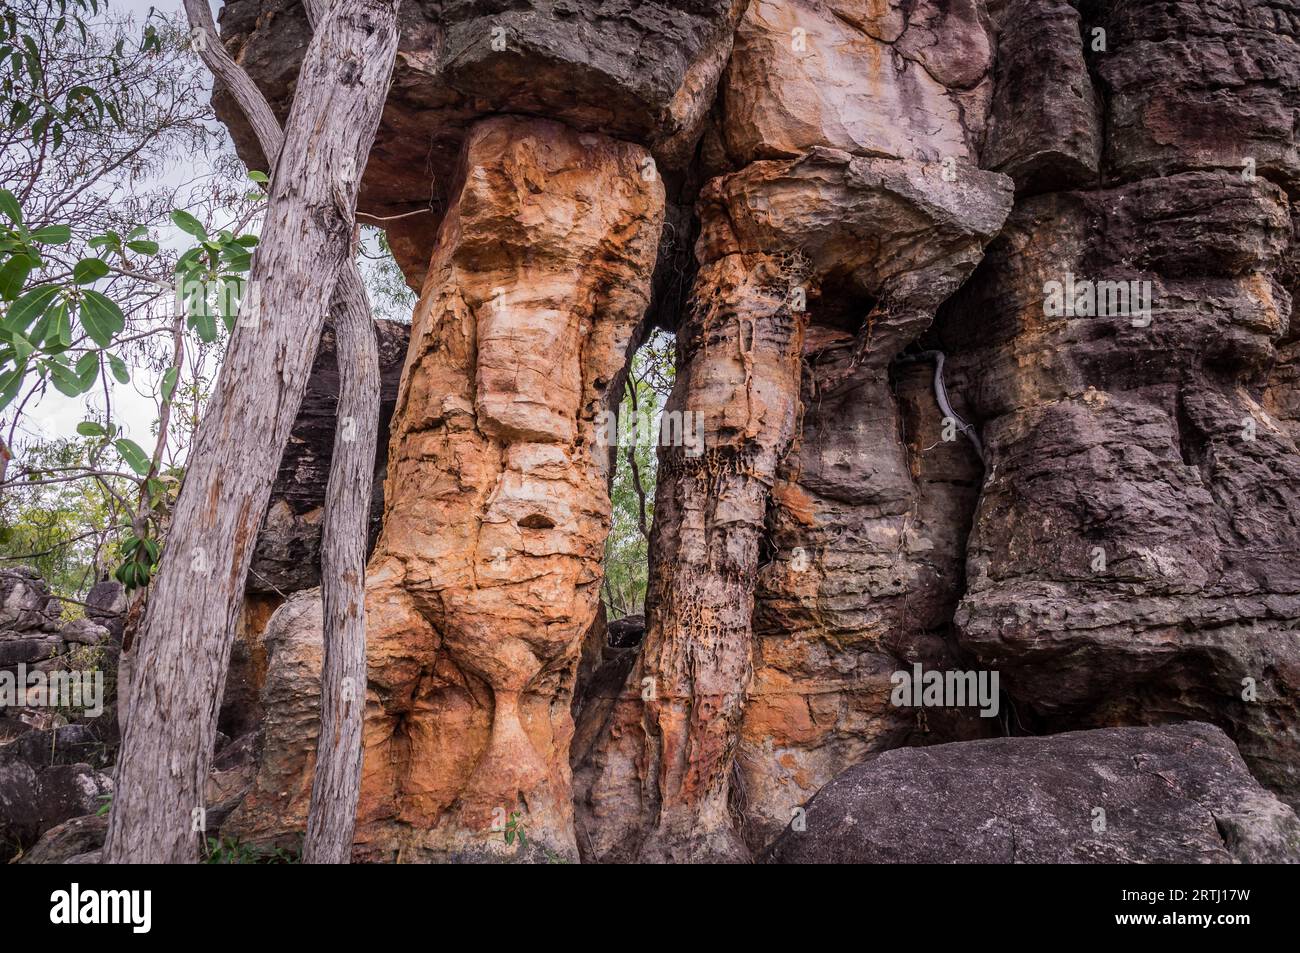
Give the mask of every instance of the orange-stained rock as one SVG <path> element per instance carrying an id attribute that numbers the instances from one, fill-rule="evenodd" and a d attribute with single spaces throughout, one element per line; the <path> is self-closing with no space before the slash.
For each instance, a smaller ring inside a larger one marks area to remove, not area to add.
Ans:
<path id="1" fill-rule="evenodd" d="M 538 120 L 505 118 L 482 121 L 470 134 L 461 160 L 459 196 L 444 219 L 415 319 L 392 431 L 383 531 L 369 565 L 367 585 L 369 684 L 357 856 L 369 859 L 457 859 L 515 855 L 520 847 L 506 845 L 502 825 L 517 814 L 530 851 L 576 858 L 569 777 L 570 695 L 583 636 L 596 616 L 603 549 L 610 518 L 607 485 L 608 449 L 600 443 L 600 423 L 647 305 L 664 203 L 663 188 L 640 147 Z M 274 828 L 276 812 L 302 818 L 311 781 L 306 722 L 297 727 L 291 765 L 268 763 L 234 827 L 249 838 Z M 320 644 L 314 593 L 288 604 L 298 621 L 280 620 L 295 647 Z"/>
<path id="2" fill-rule="evenodd" d="M 876 650 L 906 607 L 902 599 L 869 633 L 847 621 L 870 613 L 858 605 L 794 618 L 756 610 L 756 586 L 769 581 L 773 563 L 797 562 L 800 542 L 827 552 L 831 567 L 776 583 L 773 599 L 866 601 L 899 572 L 911 572 L 919 589 L 927 567 L 900 551 L 911 489 L 885 372 L 893 357 L 928 328 L 939 305 L 969 276 L 1012 207 L 1012 181 L 974 164 L 990 55 L 982 18 L 972 3 L 807 4 L 793 0 L 754 0 L 742 21 L 724 83 L 720 138 L 740 170 L 710 179 L 700 192 L 696 275 L 689 314 L 678 327 L 679 364 L 670 408 L 704 413 L 705 453 L 694 461 L 678 447 L 661 447 L 644 647 L 620 689 L 598 676 L 582 718 L 574 787 L 584 858 L 594 860 L 743 861 L 750 858 L 749 827 L 760 842 L 789 820 L 788 810 L 860 756 L 906 736 L 905 719 L 888 706 L 889 677 L 901 657 L 934 658 L 942 652 Z M 857 427 L 861 451 L 839 473 L 862 492 L 840 508 L 831 490 L 835 468 L 810 462 L 843 449 L 814 431 L 802 465 L 798 447 L 825 396 L 830 417 Z M 845 538 L 866 551 L 838 565 L 833 540 Z M 896 460 L 897 479 L 872 484 L 870 470 Z M 825 360 L 820 342 L 836 337 L 849 345 Z M 940 561 L 957 563 L 961 543 L 953 540 Z M 826 480 L 801 483 L 802 470 L 817 470 Z M 873 578 L 858 586 L 852 578 L 870 569 Z M 794 463 L 779 469 L 793 446 Z"/>

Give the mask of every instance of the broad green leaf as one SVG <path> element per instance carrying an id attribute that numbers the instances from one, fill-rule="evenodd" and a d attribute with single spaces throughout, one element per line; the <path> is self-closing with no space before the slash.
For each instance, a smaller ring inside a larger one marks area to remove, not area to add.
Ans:
<path id="1" fill-rule="evenodd" d="M 115 447 L 122 458 L 133 471 L 143 476 L 148 473 L 150 466 L 150 460 L 141 447 L 133 441 L 127 438 L 121 438 L 113 442 Z"/>
<path id="2" fill-rule="evenodd" d="M 269 178 L 266 173 L 256 170 L 252 170 L 247 173 L 249 179 L 260 184 L 266 184 L 269 182 Z"/>
<path id="3" fill-rule="evenodd" d="M 206 301 L 203 306 L 194 311 L 191 315 L 188 322 L 190 327 L 194 329 L 204 343 L 213 343 L 217 338 L 216 316 L 211 308 L 206 307 Z"/>
<path id="4" fill-rule="evenodd" d="M 13 224 L 18 225 L 22 224 L 21 209 L 15 196 L 8 189 L 0 188 L 0 213 L 3 213 Z"/>
<path id="5" fill-rule="evenodd" d="M 0 410 L 4 409 L 14 400 L 21 388 L 27 371 L 27 364 L 19 363 L 15 367 L 9 368 L 0 373 Z"/>
<path id="6" fill-rule="evenodd" d="M 109 274 L 109 266 L 100 258 L 87 258 L 80 260 L 73 268 L 73 280 L 78 284 L 89 284 Z"/>
<path id="7" fill-rule="evenodd" d="M 85 352 L 78 360 L 75 367 L 75 372 L 84 390 L 89 390 L 94 384 L 98 377 L 100 365 L 98 352 Z"/>
<path id="8" fill-rule="evenodd" d="M 77 397 L 89 390 L 93 384 L 93 380 L 88 384 L 83 384 L 83 380 L 61 359 L 46 363 L 50 378 L 57 390 L 69 397 Z"/>
<path id="9" fill-rule="evenodd" d="M 248 271 L 251 266 L 251 256 L 239 246 L 226 246 L 221 255 L 227 262 L 229 270 L 242 273 Z"/>
<path id="10" fill-rule="evenodd" d="M 167 368 L 162 377 L 162 397 L 164 401 L 170 401 L 175 390 L 178 374 L 178 367 L 172 366 Z"/>
<path id="11" fill-rule="evenodd" d="M 70 346 L 72 342 L 72 332 L 69 306 L 66 301 L 59 301 L 46 313 L 33 331 L 32 340 L 40 344 L 48 351 L 61 350 Z"/>
<path id="12" fill-rule="evenodd" d="M 149 255 L 157 254 L 159 247 L 158 243 L 150 240 L 131 240 L 126 243 L 127 248 L 140 254 Z"/>
<path id="13" fill-rule="evenodd" d="M 34 265 L 33 261 L 25 255 L 14 255 L 0 267 L 0 300 L 11 301 L 18 297 Z"/>
<path id="14" fill-rule="evenodd" d="M 184 273 L 190 270 L 202 254 L 202 248 L 192 248 L 184 253 L 180 256 L 175 267 L 175 273 L 180 274 Z"/>
<path id="15" fill-rule="evenodd" d="M 79 435 L 90 437 L 99 437 L 104 436 L 107 432 L 103 426 L 97 422 L 93 421 L 84 421 L 77 424 L 76 431 Z"/>
<path id="16" fill-rule="evenodd" d="M 20 363 L 25 362 L 28 357 L 34 352 L 35 348 L 29 339 L 19 332 L 15 331 L 11 335 L 13 348 L 16 362 Z"/>
<path id="17" fill-rule="evenodd" d="M 72 236 L 70 227 L 66 225 L 51 225 L 34 230 L 31 234 L 32 240 L 47 244 L 65 244 L 71 241 Z"/>
<path id="18" fill-rule="evenodd" d="M 101 347 L 107 347 L 115 334 L 122 330 L 125 324 L 125 319 L 118 305 L 99 292 L 84 289 L 82 296 L 80 315 L 82 325 L 95 343 Z"/>
<path id="19" fill-rule="evenodd" d="M 128 368 L 125 362 L 118 356 L 114 354 L 106 354 L 113 375 L 119 383 L 126 384 L 130 382 L 130 377 Z"/>
<path id="20" fill-rule="evenodd" d="M 202 241 L 207 240 L 207 233 L 201 222 L 191 214 L 182 210 L 174 210 L 171 215 L 172 222 L 179 228 Z"/>
<path id="21" fill-rule="evenodd" d="M 47 310 L 61 290 L 58 285 L 46 284 L 31 289 L 16 300 L 10 309 L 4 320 L 4 326 L 10 330 L 26 331 L 29 326 Z"/>

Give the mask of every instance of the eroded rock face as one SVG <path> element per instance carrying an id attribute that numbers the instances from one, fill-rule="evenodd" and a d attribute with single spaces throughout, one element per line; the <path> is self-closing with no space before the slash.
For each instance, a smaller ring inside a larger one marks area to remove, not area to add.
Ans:
<path id="1" fill-rule="evenodd" d="M 370 694 L 365 733 L 366 760 L 358 842 L 363 857 L 412 859 L 511 854 L 499 832 L 510 814 L 521 816 L 532 846 L 576 857 L 569 786 L 570 694 L 582 638 L 596 615 L 603 543 L 608 530 L 607 449 L 601 442 L 601 418 L 648 303 L 664 200 L 661 180 L 643 174 L 648 153 L 639 147 L 540 120 L 497 119 L 476 126 L 464 148 L 459 199 L 446 216 L 412 330 L 412 344 L 394 418 L 383 531 L 367 572 Z M 287 764 L 265 762 L 256 791 L 243 808 L 249 834 L 262 834 L 255 816 L 264 799 L 276 799 L 270 813 L 305 808 L 311 768 L 288 751 Z M 301 604 L 301 599 L 281 609 L 271 624 L 314 631 L 312 623 L 278 621 Z M 273 671 L 281 662 L 273 657 L 267 691 L 283 691 Z"/>
<path id="2" fill-rule="evenodd" d="M 542 116 L 585 131 L 645 146 L 662 169 L 680 171 L 692 155 L 731 48 L 735 24 L 744 8 L 744 0 L 586 0 L 580 3 L 551 0 L 504 4 L 485 0 L 407 0 L 400 9 L 401 37 L 389 97 L 360 190 L 358 209 L 381 217 L 426 207 L 430 215 L 391 223 L 389 241 L 413 288 L 421 288 L 441 215 L 453 204 L 459 184 L 454 174 L 466 134 L 483 118 L 503 114 Z M 222 41 L 257 80 L 283 121 L 310 32 L 299 0 L 227 0 L 221 12 Z M 220 91 L 213 102 L 245 159 L 265 167 L 249 127 Z"/>
<path id="3" fill-rule="evenodd" d="M 1020 195 L 1096 184 L 1099 174 L 1102 131 L 1100 104 L 1085 61 L 1081 18 L 1070 0 L 1013 0 L 999 10 L 996 79 L 983 155 L 984 165 L 1013 177 Z"/>
<path id="4" fill-rule="evenodd" d="M 1162 728 L 1127 728 L 1074 732 L 1043 738 L 1009 738 L 888 751 L 840 775 L 812 799 L 798 829 L 790 828 L 776 840 L 765 860 L 781 863 L 1300 863 L 1300 822 L 1293 811 L 1252 778 L 1231 740 L 1211 725 L 1190 723 Z"/>
<path id="5" fill-rule="evenodd" d="M 971 0 L 905 2 L 897 0 L 864 3 L 847 0 L 752 0 L 737 30 L 733 54 L 722 86 L 723 138 L 732 159 L 741 165 L 764 158 L 796 157 L 819 145 L 862 155 L 938 162 L 946 157 L 969 160 L 976 156 L 988 94 L 992 51 L 982 4 Z"/>
<path id="6" fill-rule="evenodd" d="M 306 392 L 272 490 L 272 496 L 251 565 L 247 586 L 249 593 L 286 595 L 319 585 L 320 543 L 325 493 L 335 437 L 346 425 L 337 419 L 339 377 L 332 328 L 327 328 L 319 345 Z M 372 539 L 377 537 L 383 505 L 383 482 L 389 426 L 409 340 L 410 326 L 399 322 L 382 320 L 376 322 L 381 384 L 378 447 L 371 522 Z"/>
<path id="7" fill-rule="evenodd" d="M 1291 235 L 1285 194 L 1263 178 L 1249 184 L 1233 173 L 1194 172 L 1104 191 L 1046 195 L 1019 206 L 978 274 L 947 315 L 940 334 L 959 349 L 969 393 L 981 418 L 990 467 L 968 553 L 969 589 L 957 617 L 964 645 L 1005 678 L 1007 691 L 1054 727 L 1130 723 L 1181 717 L 1215 721 L 1230 730 L 1256 774 L 1292 799 L 1297 796 L 1300 645 L 1294 632 L 1300 613 L 1300 526 L 1300 455 L 1291 436 L 1260 406 L 1258 395 L 1291 309 L 1288 293 L 1271 277 Z M 1153 314 L 1045 315 L 1044 286 L 1070 273 L 1078 279 L 1150 282 Z"/>
<path id="8" fill-rule="evenodd" d="M 1296 205 L 1300 10 L 1239 0 L 1138 4 L 1093 0 L 753 0 L 747 3 L 404 3 L 402 53 L 361 198 L 367 213 L 430 212 L 390 222 L 388 235 L 410 281 L 422 288 L 392 428 L 383 531 L 368 571 L 370 672 L 357 859 L 750 860 L 820 788 L 857 763 L 910 772 L 993 758 L 991 807 L 1027 812 L 1044 859 L 1276 859 L 1295 818 L 1251 786 L 1229 741 L 1204 726 L 980 742 L 987 736 L 1202 720 L 1225 730 L 1260 780 L 1293 804 L 1300 786 L 1300 578 L 1300 403 L 1292 303 L 1300 268 Z M 703 446 L 680 440 L 661 448 L 644 639 L 615 647 L 597 610 L 610 458 L 596 431 L 646 322 L 676 330 L 679 354 L 670 414 L 698 414 Z M 307 589 L 278 609 L 267 631 L 264 750 L 256 783 L 228 824 L 245 839 L 277 839 L 306 824 L 321 642 L 318 595 Z M 232 0 L 223 19 L 228 44 L 282 109 L 307 35 L 300 9 L 288 0 Z M 1106 766 L 1137 749 L 1188 779 L 1141 844 L 1069 840 L 1079 803 L 1146 798 L 1147 775 Z M 892 703 L 892 677 L 915 666 L 1001 675 L 997 718 L 967 707 L 913 708 Z M 1125 311 L 1051 310 L 1050 285 L 1124 281 Z M 782 857 L 855 856 L 879 847 L 829 827 L 814 843 L 782 836 Z M 1238 795 L 1252 806 L 1227 842 L 1210 825 Z M 1027 777 L 1058 785 L 1061 797 L 1027 805 L 1014 799 Z M 1104 782 L 1061 776 L 1072 758 L 1098 764 Z M 926 857 L 950 861 L 965 845 L 929 838 Z M 515 815 L 531 847 L 506 846 L 502 828 Z M 982 856 L 1004 860 L 1005 838 L 990 838 Z M 928 819 L 889 816 L 910 830 Z"/>
<path id="9" fill-rule="evenodd" d="M 1080 4 L 1085 20 L 1106 31 L 1104 49 L 1089 41 L 1086 60 L 1106 101 L 1100 186 L 1022 199 L 973 280 L 945 309 L 932 340 L 956 352 L 953 382 L 969 399 L 988 449 L 989 469 L 968 551 L 969 588 L 956 615 L 961 644 L 988 667 L 999 669 L 1018 715 L 1034 731 L 1202 719 L 1226 729 L 1259 779 L 1294 805 L 1300 796 L 1299 583 L 1295 553 L 1300 551 L 1300 458 L 1293 423 L 1294 168 L 1297 47 L 1295 12 L 1260 4 L 1187 2 L 1168 5 Z M 1068 101 L 1079 70 L 1037 73 L 1048 86 L 1044 99 Z"/>
<path id="10" fill-rule="evenodd" d="M 855 701 L 897 668 L 894 656 L 852 657 L 843 650 L 855 626 L 844 616 L 816 612 L 799 633 L 776 629 L 756 665 L 754 621 L 775 622 L 754 600 L 759 578 L 777 591 L 764 594 L 777 603 L 804 583 L 759 570 L 761 544 L 770 548 L 767 562 L 806 559 L 813 539 L 775 528 L 783 522 L 814 526 L 827 564 L 835 564 L 824 538 L 860 532 L 868 562 L 899 550 L 899 527 L 864 527 L 888 497 L 910 501 L 915 489 L 905 466 L 875 479 L 904 457 L 886 370 L 893 357 L 928 326 L 938 306 L 973 269 L 1011 207 L 1011 182 L 969 162 L 983 120 L 960 121 L 959 102 L 987 79 L 989 49 L 982 18 L 971 4 L 919 5 L 907 17 L 899 5 L 868 11 L 758 1 L 748 7 L 726 75 L 721 138 L 743 169 L 711 180 L 701 192 L 697 274 L 689 313 L 678 329 L 679 371 L 668 412 L 697 412 L 704 422 L 704 453 L 693 459 L 684 447 L 661 448 L 645 647 L 617 700 L 594 706 L 590 718 L 604 721 L 578 769 L 580 844 L 591 860 L 745 861 L 751 854 L 733 813 L 758 844 L 780 828 L 792 807 L 880 739 L 898 740 L 900 716 L 883 701 Z M 821 512 L 801 480 L 800 446 L 811 433 L 809 484 L 834 499 L 837 481 L 860 510 Z M 822 398 L 870 453 L 857 455 L 817 429 Z M 819 669 L 814 659 L 826 644 L 837 644 L 837 660 Z M 905 101 L 914 108 L 906 124 L 887 121 L 890 107 L 903 114 Z M 843 458 L 840 468 L 818 466 L 824 452 Z M 865 71 L 880 88 L 863 89 L 853 71 Z M 839 343 L 838 360 L 821 358 Z M 827 677 L 837 665 L 848 678 Z"/>
<path id="11" fill-rule="evenodd" d="M 1109 176 L 1127 181 L 1192 169 L 1251 169 L 1284 185 L 1293 195 L 1300 184 L 1300 141 L 1296 134 L 1296 103 L 1300 99 L 1299 14 L 1293 3 L 1261 3 L 1250 0 L 1183 0 L 1162 4 L 1132 4 L 1106 0 L 1081 0 L 1079 5 L 1091 24 L 1106 30 L 1107 50 L 1088 53 L 1107 95 L 1105 160 Z"/>

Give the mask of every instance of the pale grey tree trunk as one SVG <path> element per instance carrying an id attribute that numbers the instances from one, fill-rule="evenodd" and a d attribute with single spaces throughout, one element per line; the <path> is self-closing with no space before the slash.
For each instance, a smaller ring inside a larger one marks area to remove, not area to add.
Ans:
<path id="1" fill-rule="evenodd" d="M 354 263 L 336 286 L 333 310 L 340 383 L 338 422 L 326 496 L 321 552 L 324 652 L 321 686 L 321 719 L 303 859 L 304 863 L 347 863 L 350 859 L 362 770 L 362 726 L 366 686 L 365 569 L 378 420 L 380 383 L 376 334 L 362 285 Z"/>
<path id="2" fill-rule="evenodd" d="M 304 863 L 349 863 L 362 773 L 362 732 L 366 685 L 365 570 L 379 410 L 380 384 L 377 341 L 367 294 L 352 257 L 335 290 L 332 308 L 340 383 L 336 433 L 326 497 L 321 552 L 324 652 L 321 683 L 321 718 L 303 858 Z M 314 28 L 326 15 L 324 0 L 306 0 L 306 9 Z"/>
<path id="3" fill-rule="evenodd" d="M 114 801 L 103 857 L 106 862 L 184 862 L 194 860 L 205 824 L 203 794 L 209 771 L 217 717 L 247 570 L 274 476 L 304 392 L 327 307 L 350 255 L 357 186 L 378 124 L 396 52 L 398 0 L 335 0 L 313 37 L 305 57 L 274 177 L 262 236 L 249 279 L 249 293 L 225 357 L 216 390 L 195 440 L 160 572 L 135 647 L 133 697 L 119 755 Z M 335 655 L 339 686 L 344 686 L 351 649 Z"/>
<path id="4" fill-rule="evenodd" d="M 348 258 L 333 295 L 331 314 L 336 332 L 336 355 L 340 384 L 336 434 L 326 497 L 321 553 L 324 655 L 321 685 L 321 721 L 303 861 L 307 863 L 347 863 L 350 859 L 361 774 L 361 735 L 366 683 L 364 578 L 380 390 L 377 343 L 368 299 L 353 256 Z M 200 44 L 200 54 L 215 76 L 228 87 L 256 134 L 269 164 L 277 161 L 284 139 L 269 104 L 245 71 L 232 60 L 221 45 L 206 0 L 184 0 L 191 27 L 207 41 Z M 313 28 L 326 13 L 320 0 L 308 0 L 306 7 Z"/>

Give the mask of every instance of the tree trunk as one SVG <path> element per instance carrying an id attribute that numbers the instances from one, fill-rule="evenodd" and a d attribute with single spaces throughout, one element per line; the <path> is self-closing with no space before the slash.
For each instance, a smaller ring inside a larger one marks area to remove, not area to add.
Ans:
<path id="1" fill-rule="evenodd" d="M 249 281 L 249 297 L 227 352 L 216 392 L 199 431 L 148 614 L 137 639 L 132 707 L 122 743 L 104 858 L 106 862 L 192 862 L 205 825 L 203 800 L 219 707 L 243 584 L 276 469 L 303 395 L 326 309 L 349 251 L 357 187 L 376 130 L 397 48 L 396 0 L 337 0 L 313 37 L 303 65 L 274 181 L 264 229 Z"/>
<path id="2" fill-rule="evenodd" d="M 346 863 L 350 859 L 362 770 L 362 726 L 366 689 L 365 567 L 379 408 L 380 384 L 376 335 L 364 289 L 354 263 L 343 274 L 335 291 L 333 310 L 340 387 L 336 435 L 326 495 L 321 551 L 321 568 L 324 632 L 324 654 L 321 687 L 321 720 L 303 861 L 307 863 Z"/>
<path id="3" fill-rule="evenodd" d="M 338 413 L 340 428 L 335 441 L 326 496 L 321 555 L 321 588 L 324 617 L 321 726 L 315 764 L 309 821 L 303 859 L 309 863 L 346 863 L 350 858 L 361 772 L 361 735 L 366 680 L 364 582 L 380 390 L 377 343 L 368 298 L 354 259 L 349 257 L 334 293 L 332 308 L 340 382 Z M 229 90 L 252 126 L 267 162 L 277 162 L 284 142 L 280 127 L 261 91 L 221 46 L 206 0 L 184 0 L 191 26 L 207 37 L 200 54 L 212 72 Z M 323 0 L 307 0 L 306 9 L 314 30 L 324 16 Z"/>

